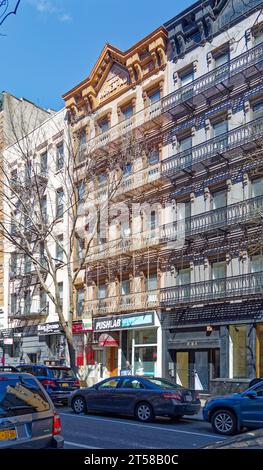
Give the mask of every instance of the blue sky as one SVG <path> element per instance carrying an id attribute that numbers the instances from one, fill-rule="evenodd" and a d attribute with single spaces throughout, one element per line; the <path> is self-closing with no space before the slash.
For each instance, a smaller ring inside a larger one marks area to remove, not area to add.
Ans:
<path id="1" fill-rule="evenodd" d="M 191 4 L 193 0 L 112 0 L 22 0 L 16 17 L 12 14 L 1 27 L 0 32 L 1 61 L 0 90 L 7 90 L 19 97 L 23 96 L 46 108 L 60 109 L 63 105 L 61 95 L 89 75 L 90 71 L 95 63 L 105 43 L 108 42 L 121 49 L 126 50 L 139 40 Z"/>

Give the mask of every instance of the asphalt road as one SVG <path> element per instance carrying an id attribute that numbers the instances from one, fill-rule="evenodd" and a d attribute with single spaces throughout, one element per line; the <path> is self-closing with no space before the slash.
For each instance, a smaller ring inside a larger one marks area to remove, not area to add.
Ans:
<path id="1" fill-rule="evenodd" d="M 216 441 L 222 441 L 224 438 L 213 433 L 209 424 L 202 421 L 188 419 L 184 419 L 178 423 L 175 423 L 171 420 L 167 418 L 159 419 L 151 423 L 141 423 L 132 418 L 124 418 L 119 416 L 88 414 L 90 415 L 76 415 L 68 408 L 63 407 L 58 410 L 61 416 L 62 428 L 62 434 L 65 440 L 65 448 L 68 449 L 195 449 L 212 443 Z"/>

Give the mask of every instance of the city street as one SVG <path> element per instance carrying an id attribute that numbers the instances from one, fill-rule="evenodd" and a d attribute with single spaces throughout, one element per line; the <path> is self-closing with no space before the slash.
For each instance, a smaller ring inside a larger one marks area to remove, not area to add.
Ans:
<path id="1" fill-rule="evenodd" d="M 184 419 L 178 423 L 175 423 L 169 419 L 161 418 L 149 424 L 141 423 L 131 418 L 125 418 L 107 415 L 76 415 L 68 408 L 64 408 L 60 407 L 58 410 L 61 416 L 62 428 L 62 434 L 65 440 L 65 449 L 72 449 L 151 449 L 194 449 L 225 439 L 213 433 L 209 424 L 199 420 Z"/>

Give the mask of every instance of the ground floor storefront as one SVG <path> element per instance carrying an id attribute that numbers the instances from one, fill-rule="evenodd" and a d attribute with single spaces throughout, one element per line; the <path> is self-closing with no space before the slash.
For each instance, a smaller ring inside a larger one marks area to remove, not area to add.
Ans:
<path id="1" fill-rule="evenodd" d="M 253 378 L 257 376 L 263 376 L 263 311 L 262 302 L 248 302 L 211 305 L 171 312 L 166 312 L 162 314 L 163 336 L 163 376 L 171 377 L 178 383 L 204 392 L 219 391 L 224 386 L 234 390 L 238 386 L 243 387 Z"/>
<path id="2" fill-rule="evenodd" d="M 76 325 L 74 328 L 74 340 L 76 348 L 80 372 L 85 369 L 86 375 L 87 383 L 92 383 L 107 377 L 123 374 L 134 374 L 150 376 L 161 374 L 162 334 L 159 319 L 155 311 L 150 311 L 124 315 L 120 315 L 101 317 L 93 319 L 93 331 L 83 336 L 80 331 L 77 338 Z"/>

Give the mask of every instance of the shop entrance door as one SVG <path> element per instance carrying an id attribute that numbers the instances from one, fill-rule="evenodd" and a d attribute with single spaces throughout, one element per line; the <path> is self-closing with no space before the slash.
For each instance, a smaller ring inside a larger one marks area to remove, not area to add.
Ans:
<path id="1" fill-rule="evenodd" d="M 116 347 L 108 347 L 107 349 L 106 362 L 106 366 L 110 377 L 118 375 L 118 348 Z"/>
<path id="2" fill-rule="evenodd" d="M 174 370 L 170 370 L 170 375 L 177 381 L 175 382 L 185 387 L 186 387 L 205 392 L 209 390 L 209 378 L 219 377 L 219 363 L 218 365 L 219 355 L 215 353 L 217 349 L 197 350 L 174 351 L 170 351 L 171 356 L 174 358 Z"/>

